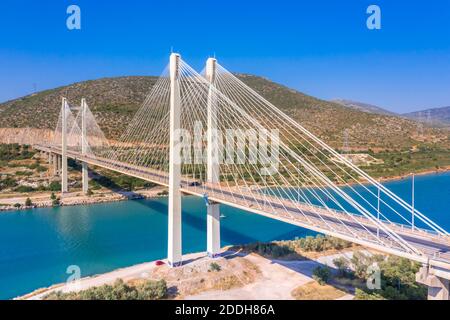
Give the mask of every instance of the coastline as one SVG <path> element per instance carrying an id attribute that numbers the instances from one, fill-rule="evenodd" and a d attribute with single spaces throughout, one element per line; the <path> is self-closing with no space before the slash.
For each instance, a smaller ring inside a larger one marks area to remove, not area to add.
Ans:
<path id="1" fill-rule="evenodd" d="M 450 172 L 450 166 L 445 166 L 447 167 L 436 169 L 430 169 L 414 172 L 414 176 L 419 176 L 437 174 L 441 174 L 443 173 Z M 396 181 L 403 180 L 411 175 L 411 173 L 407 174 L 390 177 L 382 177 L 378 179 L 380 183 L 381 182 Z"/>
<path id="2" fill-rule="evenodd" d="M 106 272 L 83 277 L 74 283 L 56 283 L 13 298 L 13 300 L 42 300 L 49 294 L 59 291 L 63 293 L 76 292 L 107 284 L 112 285 L 116 280 L 121 279 L 125 282 L 131 283 L 148 279 L 155 280 L 164 279 L 170 287 L 177 287 L 176 295 L 170 295 L 167 299 L 183 300 L 212 299 L 255 299 L 263 297 L 265 299 L 294 299 L 292 293 L 295 288 L 305 285 L 313 281 L 313 269 L 318 266 L 323 265 L 333 266 L 333 260 L 338 257 L 351 258 L 356 249 L 351 247 L 340 252 L 325 251 L 312 258 L 288 260 L 265 257 L 253 252 L 245 252 L 233 249 L 232 246 L 226 246 L 221 249 L 221 253 L 213 260 L 204 252 L 196 252 L 183 255 L 183 265 L 178 268 L 168 268 L 167 259 L 155 260 L 136 264 L 119 268 Z M 212 262 L 221 265 L 221 273 L 211 272 L 209 268 Z M 346 294 L 347 299 L 353 299 L 354 294 Z M 237 284 L 229 281 L 234 277 L 238 279 Z M 180 282 L 180 275 L 184 275 L 184 280 Z M 219 284 L 226 279 L 225 285 Z M 209 282 L 211 286 L 203 286 Z M 195 281 L 199 276 L 201 281 Z M 363 248 L 363 252 L 370 252 Z M 233 261 L 240 260 L 239 264 Z"/>
<path id="3" fill-rule="evenodd" d="M 91 196 L 87 196 L 78 191 L 62 195 L 59 192 L 54 194 L 61 199 L 60 206 L 67 206 L 88 205 L 104 203 L 109 203 L 132 200 L 143 199 L 151 199 L 167 196 L 162 193 L 166 188 L 157 186 L 150 189 L 139 190 L 135 192 L 118 192 L 107 190 L 109 191 L 98 192 Z M 6 206 L 2 205 L 4 201 L 0 196 L 0 213 L 5 212 L 10 212 L 41 208 L 47 208 L 54 207 L 50 198 L 50 194 L 29 194 L 17 196 L 7 199 L 10 205 Z M 429 169 L 413 173 L 417 176 L 440 174 L 450 172 L 450 166 L 437 169 Z M 405 174 L 389 177 L 382 177 L 376 180 L 381 183 L 385 182 L 400 181 L 405 179 L 411 175 L 409 174 Z M 26 198 L 30 198 L 34 204 L 28 207 L 24 205 L 18 208 L 13 206 L 16 203 L 24 203 Z M 358 182 L 352 182 L 347 185 L 354 185 Z M 338 186 L 346 186 L 343 184 L 338 184 Z M 360 182 L 364 184 L 367 182 Z M 32 200 L 37 198 L 39 200 Z"/>
<path id="4" fill-rule="evenodd" d="M 56 206 L 53 205 L 49 193 L 34 194 L 29 194 L 17 196 L 7 199 L 0 198 L 0 212 L 10 212 L 19 211 L 42 208 L 61 207 L 67 206 L 90 205 L 104 203 L 109 203 L 132 200 L 143 199 L 150 199 L 162 197 L 166 195 L 161 194 L 165 188 L 157 186 L 150 189 L 145 189 L 134 192 L 119 192 L 109 191 L 97 192 L 92 195 L 88 196 L 79 191 L 68 193 L 64 195 L 60 193 L 54 193 L 60 200 L 60 204 Z M 22 205 L 20 208 L 14 207 L 14 203 L 25 203 L 26 198 L 30 198 L 34 204 L 31 206 Z M 8 206 L 2 206 L 3 202 L 8 202 Z"/>

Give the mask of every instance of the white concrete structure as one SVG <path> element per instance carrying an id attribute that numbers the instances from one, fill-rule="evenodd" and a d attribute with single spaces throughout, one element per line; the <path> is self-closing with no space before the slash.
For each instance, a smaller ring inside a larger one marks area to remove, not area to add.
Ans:
<path id="1" fill-rule="evenodd" d="M 206 79 L 211 83 L 208 93 L 207 116 L 207 181 L 211 183 L 219 183 L 220 179 L 219 170 L 220 170 L 218 141 L 217 118 L 217 103 L 213 86 L 216 73 L 216 59 L 212 58 L 208 58 L 206 65 Z M 213 202 L 208 204 L 207 209 L 207 252 L 210 257 L 214 257 L 220 252 L 220 204 Z"/>
<path id="2" fill-rule="evenodd" d="M 416 275 L 416 281 L 427 286 L 428 286 L 428 300 L 450 300 L 450 280 L 449 271 L 441 270 L 424 265 L 419 271 Z"/>
<path id="3" fill-rule="evenodd" d="M 66 110 L 68 106 L 67 107 L 67 102 L 66 98 L 62 98 L 62 106 L 61 113 L 62 119 L 61 123 L 62 131 L 61 137 L 62 139 L 61 143 L 62 151 L 62 164 L 61 181 L 62 193 L 68 192 L 68 174 L 67 151 L 67 115 Z"/>
<path id="4" fill-rule="evenodd" d="M 179 82 L 178 81 L 179 76 L 180 54 L 172 53 L 170 57 L 170 83 L 171 87 L 170 98 L 170 141 L 169 164 L 169 189 L 168 212 L 168 262 L 170 266 L 174 267 L 182 264 L 182 228 L 181 205 L 181 193 L 180 189 L 181 177 L 181 162 L 179 150 L 180 139 L 181 115 L 181 106 Z"/>
<path id="5" fill-rule="evenodd" d="M 52 164 L 53 168 L 53 175 L 56 176 L 59 174 L 59 170 L 58 165 L 59 164 L 58 159 L 58 155 L 56 154 L 50 153 L 50 157 L 51 159 L 50 163 Z"/>
<path id="6" fill-rule="evenodd" d="M 86 127 L 87 125 L 87 121 L 86 117 L 87 107 L 84 97 L 81 101 L 81 137 L 82 155 L 86 155 L 87 153 L 87 137 L 86 133 L 87 129 Z M 84 194 L 88 193 L 89 184 L 88 186 L 88 165 L 86 162 L 82 162 L 82 190 Z"/>

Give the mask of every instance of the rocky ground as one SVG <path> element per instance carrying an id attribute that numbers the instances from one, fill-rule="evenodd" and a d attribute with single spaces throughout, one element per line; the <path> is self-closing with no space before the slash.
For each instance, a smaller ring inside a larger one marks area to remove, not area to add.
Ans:
<path id="1" fill-rule="evenodd" d="M 97 286 L 114 283 L 118 279 L 122 279 L 127 282 L 134 283 L 148 279 L 157 280 L 164 279 L 169 287 L 169 299 L 184 299 L 188 300 L 197 299 L 243 299 L 247 300 L 260 299 L 353 299 L 352 291 L 330 285 L 320 286 L 313 278 L 313 270 L 319 266 L 326 265 L 333 266 L 333 258 L 344 256 L 349 259 L 352 255 L 352 250 L 345 250 L 339 253 L 323 252 L 314 259 L 308 260 L 283 260 L 269 259 L 253 253 L 224 249 L 220 257 L 213 260 L 204 253 L 191 254 L 184 256 L 184 266 L 177 268 L 169 268 L 166 263 L 159 266 L 154 262 L 146 263 L 121 269 L 101 275 L 81 279 L 78 283 L 56 285 L 50 288 L 38 290 L 19 299 L 26 299 L 37 300 L 41 299 L 51 292 L 56 291 L 68 292 L 83 290 Z"/>

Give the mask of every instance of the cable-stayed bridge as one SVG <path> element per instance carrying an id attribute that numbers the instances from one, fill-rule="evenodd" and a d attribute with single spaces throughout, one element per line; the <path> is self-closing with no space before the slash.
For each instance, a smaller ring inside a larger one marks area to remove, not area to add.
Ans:
<path id="1" fill-rule="evenodd" d="M 48 153 L 54 164 L 61 167 L 62 192 L 68 192 L 67 157 L 82 162 L 83 191 L 88 191 L 88 165 L 97 166 L 146 180 L 169 188 L 168 237 L 168 261 L 173 266 L 181 265 L 181 193 L 202 197 L 207 205 L 207 252 L 213 257 L 220 251 L 220 204 L 228 205 L 360 244 L 379 251 L 404 257 L 423 263 L 424 267 L 418 275 L 418 280 L 438 289 L 434 296 L 448 298 L 448 280 L 450 276 L 450 235 L 432 220 L 382 185 L 284 113 L 217 63 L 216 59 L 208 59 L 204 72 L 197 73 L 176 54 L 171 54 L 170 62 L 119 140 L 113 142 L 106 139 L 84 99 L 79 106 L 72 106 L 63 98 L 60 116 L 53 139 L 34 146 L 39 150 Z"/>

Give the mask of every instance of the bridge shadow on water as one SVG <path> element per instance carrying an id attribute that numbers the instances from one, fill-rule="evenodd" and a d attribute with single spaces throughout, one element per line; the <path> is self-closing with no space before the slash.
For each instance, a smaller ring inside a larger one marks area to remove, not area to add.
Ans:
<path id="1" fill-rule="evenodd" d="M 236 231 L 221 224 L 221 233 L 222 241 L 228 243 L 240 243 L 244 244 L 259 241 L 255 238 Z M 205 231 L 205 239 L 206 237 L 206 211 L 204 207 L 200 207 L 196 210 L 200 210 L 205 219 L 197 217 L 190 212 L 186 210 L 182 210 L 182 223 L 187 225 L 200 231 Z M 148 201 L 139 201 L 139 205 L 145 206 L 152 209 L 161 214 L 167 216 L 168 209 L 168 205 L 164 202 L 147 200 Z"/>

